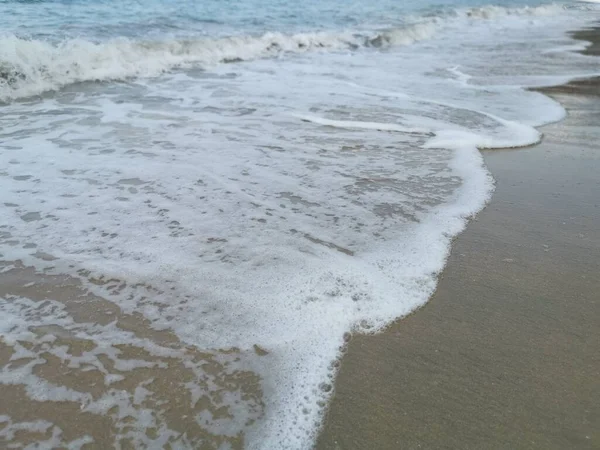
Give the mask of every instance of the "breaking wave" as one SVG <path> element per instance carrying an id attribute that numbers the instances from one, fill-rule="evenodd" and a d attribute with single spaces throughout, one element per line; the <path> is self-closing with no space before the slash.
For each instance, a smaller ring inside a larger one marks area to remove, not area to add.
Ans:
<path id="1" fill-rule="evenodd" d="M 455 11 L 450 15 L 431 17 L 414 24 L 369 34 L 348 32 L 321 32 L 290 34 L 271 32 L 258 36 L 235 36 L 222 38 L 176 39 L 157 41 L 148 41 L 120 38 L 104 42 L 93 42 L 82 39 L 70 39 L 57 43 L 8 35 L 0 37 L 0 101 L 8 101 L 58 89 L 77 82 L 119 80 L 137 77 L 152 77 L 176 68 L 193 66 L 208 67 L 223 63 L 239 62 L 278 56 L 283 54 L 316 51 L 337 51 L 373 47 L 386 47 L 411 44 L 432 37 L 440 26 L 456 20 L 488 20 L 500 17 L 546 15 L 558 13 L 563 7 L 552 5 L 542 7 L 508 8 L 492 6 Z"/>

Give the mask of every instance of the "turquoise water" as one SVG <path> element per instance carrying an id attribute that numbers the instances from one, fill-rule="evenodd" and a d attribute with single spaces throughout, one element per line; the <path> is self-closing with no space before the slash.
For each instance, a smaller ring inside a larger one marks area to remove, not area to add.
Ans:
<path id="1" fill-rule="evenodd" d="M 462 19 L 471 17 L 488 18 L 504 16 L 533 17 L 567 9 L 565 5 L 543 2 L 506 1 L 499 6 L 491 6 L 479 1 L 468 1 L 447 3 L 381 0 L 370 2 L 332 0 L 302 3 L 281 1 L 255 2 L 250 1 L 226 2 L 208 1 L 196 2 L 174 1 L 119 2 L 113 1 L 1 1 L 0 6 L 0 101 L 30 96 L 82 81 L 118 80 L 141 76 L 155 76 L 175 68 L 192 67 L 206 68 L 217 63 L 244 61 L 322 49 L 338 50 L 401 44 L 428 38 L 432 27 L 457 26 Z"/>
<path id="2" fill-rule="evenodd" d="M 456 9 L 484 6 L 490 2 L 476 0 L 451 2 L 379 0 L 367 2 L 357 0 L 345 1 L 341 0 L 309 1 L 298 2 L 282 0 L 258 1 L 254 0 L 224 1 L 147 0 L 130 2 L 85 0 L 77 1 L 4 1 L 0 2 L 0 16 L 2 20 L 2 30 L 26 37 L 56 40 L 67 38 L 87 38 L 97 40 L 113 39 L 117 37 L 156 38 L 163 36 L 219 36 L 235 34 L 274 32 L 300 32 L 361 27 L 396 26 L 403 24 L 414 16 L 452 14 Z M 552 2 L 511 0 L 498 3 L 504 7 L 533 6 Z"/>
<path id="3" fill-rule="evenodd" d="M 38 416 L 38 407 L 29 407 L 28 421 L 0 409 L 1 437 L 16 444 L 23 430 L 42 436 L 39 448 L 80 448 L 85 443 L 111 447 L 124 440 L 134 448 L 202 448 L 307 449 L 313 444 L 334 386 L 337 363 L 350 333 L 375 332 L 423 305 L 434 291 L 454 237 L 491 197 L 494 185 L 478 149 L 527 146 L 540 142 L 539 126 L 564 118 L 565 110 L 552 99 L 524 88 L 562 83 L 573 78 L 600 74 L 597 59 L 573 52 L 586 47 L 567 33 L 600 19 L 597 5 L 520 2 L 341 1 L 145 1 L 135 2 L 100 1 L 0 2 L 0 279 L 20 280 L 25 265 L 34 275 L 18 295 L 0 297 L 0 333 L 15 359 L 0 369 L 0 385 L 20 388 L 25 403 L 51 402 L 57 419 Z M 80 288 L 104 299 L 112 307 L 85 306 L 89 298 L 66 299 L 45 285 L 50 275 L 80 283 Z M 47 360 L 61 361 L 69 375 L 48 377 Z M 85 425 L 71 427 L 81 411 L 99 433 L 86 434 Z M 68 338 L 91 350 L 78 353 L 59 343 Z M 153 383 L 165 370 L 168 389 Z M 137 327 L 129 326 L 122 316 L 136 319 Z M 99 434 L 110 442 L 94 442 Z"/>

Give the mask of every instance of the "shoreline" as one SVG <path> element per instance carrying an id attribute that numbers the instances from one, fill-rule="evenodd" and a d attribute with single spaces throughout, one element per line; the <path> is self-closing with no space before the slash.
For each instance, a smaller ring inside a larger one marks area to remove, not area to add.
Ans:
<path id="1" fill-rule="evenodd" d="M 538 89 L 561 103 L 568 112 L 564 121 L 543 127 L 544 139 L 540 144 L 526 148 L 482 151 L 485 163 L 498 184 L 491 200 L 455 240 L 435 293 L 426 305 L 377 335 L 354 335 L 341 362 L 334 394 L 316 445 L 318 450 L 445 448 L 530 448 L 534 449 L 600 448 L 600 409 L 598 405 L 600 366 L 595 343 L 600 342 L 600 302 L 594 300 L 600 290 L 597 269 L 600 259 L 600 183 L 597 176 L 600 165 L 600 149 L 594 144 L 600 140 L 600 77 L 574 81 L 562 86 Z M 593 42 L 581 53 L 600 56 L 600 28 L 572 32 L 572 37 Z"/>
<path id="2" fill-rule="evenodd" d="M 334 402 L 319 447 L 337 449 L 468 448 L 456 431 L 471 427 L 475 416 L 490 448 L 498 432 L 513 432 L 504 413 L 503 399 L 530 390 L 532 384 L 506 384 L 527 369 L 522 361 L 534 361 L 536 370 L 553 378 L 556 373 L 535 359 L 540 346 L 545 344 L 543 356 L 551 358 L 555 346 L 565 354 L 595 360 L 593 351 L 565 347 L 578 324 L 558 302 L 556 295 L 577 289 L 584 274 L 588 293 L 600 290 L 593 273 L 600 244 L 596 236 L 597 209 L 592 218 L 581 216 L 581 185 L 562 177 L 563 167 L 579 169 L 580 160 L 564 153 L 565 149 L 586 153 L 593 162 L 581 166 L 586 203 L 598 208 L 589 180 L 595 181 L 600 164 L 589 146 L 600 139 L 599 130 L 581 121 L 587 108 L 597 115 L 600 107 L 589 102 L 600 86 L 600 80 L 579 80 L 558 90 L 579 116 L 575 124 L 548 127 L 550 162 L 538 154 L 539 148 L 482 151 L 489 167 L 513 174 L 507 180 L 518 187 L 531 172 L 531 165 L 546 167 L 532 172 L 553 175 L 521 193 L 509 193 L 499 205 L 488 225 L 482 212 L 467 227 L 468 239 L 454 246 L 433 305 L 424 305 L 377 336 L 354 336 L 342 364 L 347 378 L 337 380 Z M 268 385 L 262 383 L 257 366 L 279 357 L 260 345 L 220 348 L 195 346 L 167 327 L 155 326 L 152 307 L 168 319 L 169 309 L 151 300 L 159 291 L 124 275 L 105 276 L 82 269 L 74 276 L 59 273 L 54 256 L 39 249 L 29 255 L 44 262 L 43 267 L 18 260 L 0 260 L 0 295 L 8 299 L 3 306 L 9 332 L 0 337 L 0 364 L 4 377 L 0 386 L 0 441 L 7 445 L 86 448 L 164 448 L 170 446 L 243 449 L 248 445 L 248 431 L 268 413 Z M 541 318 L 520 323 L 498 305 L 485 305 L 486 295 L 505 295 L 511 314 L 523 306 L 509 296 L 524 291 L 526 301 L 534 297 L 533 289 L 549 293 L 551 307 L 561 315 L 557 335 L 545 342 L 536 333 L 549 321 L 552 326 L 558 321 L 539 304 L 532 309 Z M 569 430 L 597 442 L 596 436 L 575 423 L 593 423 L 600 412 L 590 400 L 590 414 L 569 418 Z M 557 230 L 545 229 L 547 216 L 573 227 L 559 237 L 577 248 L 573 251 L 547 243 Z M 508 318 L 507 338 L 526 338 L 529 351 L 493 339 L 500 320 Z M 535 277 L 536 265 L 526 258 L 536 254 L 558 289 L 548 288 Z M 30 250 L 38 246 L 0 230 L 0 242 Z M 482 406 L 490 381 L 501 389 L 492 406 L 494 417 Z M 115 301 L 129 288 L 140 295 L 134 309 Z M 123 178 L 118 181 L 131 194 L 137 193 L 139 178 Z M 543 388 L 565 391 L 570 385 L 543 378 Z M 553 200 L 564 197 L 569 212 L 556 211 Z M 318 431 L 311 423 L 303 445 L 309 446 Z M 576 381 L 589 387 L 591 377 L 587 369 Z M 560 269 L 565 260 L 575 268 L 566 275 Z M 207 243 L 217 245 L 228 240 L 208 236 Z M 520 282 L 507 291 L 502 283 L 508 279 Z M 23 214 L 22 220 L 37 220 L 39 212 Z M 570 185 L 564 194 L 556 187 L 561 181 Z M 586 325 L 594 332 L 597 323 L 586 317 Z M 526 197 L 529 207 L 513 211 Z M 409 390 L 398 410 L 398 392 L 404 395 Z M 480 271 L 496 277 L 484 282 Z M 322 245 L 330 243 L 311 237 L 309 241 Z M 319 388 L 330 393 L 331 384 L 321 384 Z M 473 448 L 482 448 L 481 440 L 472 440 Z M 551 402 L 536 407 L 552 411 Z M 513 438 L 506 446 L 521 448 Z M 594 249 L 591 257 L 585 253 L 586 245 Z M 188 295 L 179 306 L 185 312 Z M 577 391 L 574 398 L 585 398 L 585 393 Z M 524 333 L 522 323 L 534 328 Z M 586 395 L 593 399 L 594 385 Z M 343 253 L 351 251 L 330 244 Z M 524 220 L 533 212 L 535 221 Z M 458 405 L 463 410 L 444 409 Z"/>

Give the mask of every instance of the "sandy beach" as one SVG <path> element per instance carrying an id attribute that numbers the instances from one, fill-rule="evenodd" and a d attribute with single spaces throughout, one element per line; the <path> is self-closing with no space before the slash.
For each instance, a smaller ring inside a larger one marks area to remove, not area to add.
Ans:
<path id="1" fill-rule="evenodd" d="M 342 361 L 334 398 L 316 448 L 337 450 L 360 449 L 600 449 L 600 361 L 597 348 L 600 341 L 600 176 L 600 81 L 594 78 L 543 90 L 565 106 L 569 115 L 564 121 L 543 128 L 544 138 L 540 145 L 522 149 L 483 151 L 485 162 L 498 184 L 490 203 L 455 241 L 448 264 L 442 275 L 436 293 L 427 305 L 376 336 L 354 336 Z M 598 30 L 584 30 L 574 36 L 597 43 L 585 52 L 598 55 Z"/>
<path id="2" fill-rule="evenodd" d="M 185 2 L 168 4 L 187 19 L 175 25 L 161 3 L 124 5 L 108 0 L 91 9 L 82 3 L 38 3 L 30 10 L 0 2 L 0 16 L 9 18 L 16 34 L 0 40 L 18 50 L 0 53 L 0 206 L 0 448 L 305 450 L 315 445 L 319 450 L 478 449 L 600 449 L 600 78 L 575 80 L 567 85 L 526 93 L 520 87 L 563 82 L 571 74 L 600 74 L 600 45 L 589 46 L 580 57 L 564 33 L 592 20 L 555 5 L 483 5 L 459 0 L 447 10 L 430 1 L 374 5 L 353 0 L 350 16 L 330 22 L 336 3 L 319 2 L 309 9 L 288 0 L 273 10 L 247 0 L 246 6 L 218 4 L 214 11 L 200 11 Z M 290 8 L 307 15 L 297 24 L 311 33 L 290 34 Z M 543 143 L 535 126 L 561 118 L 562 108 L 545 94 L 566 106 L 568 118 L 543 128 Z M 481 151 L 497 188 L 483 212 L 493 186 L 477 148 L 520 147 Z M 574 36 L 600 43 L 598 29 L 585 29 Z M 164 30 L 148 41 L 147 23 L 163 24 Z M 380 19 L 398 18 L 397 28 L 380 30 Z M 374 30 L 345 32 L 368 18 Z M 454 241 L 447 265 L 443 267 L 451 240 L 479 212 Z M 423 17 L 407 25 L 411 6 Z M 46 11 L 61 18 L 48 25 Z M 23 22 L 34 31 L 21 36 Z M 261 14 L 268 25 L 255 24 Z"/>

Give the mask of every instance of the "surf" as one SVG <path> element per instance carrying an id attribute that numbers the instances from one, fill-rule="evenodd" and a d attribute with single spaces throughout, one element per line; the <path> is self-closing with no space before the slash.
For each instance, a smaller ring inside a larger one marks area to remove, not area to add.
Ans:
<path id="1" fill-rule="evenodd" d="M 335 52 L 409 45 L 432 38 L 439 29 L 459 22 L 466 26 L 470 20 L 491 20 L 509 16 L 521 17 L 557 14 L 561 8 L 554 6 L 520 8 L 486 7 L 457 10 L 437 16 L 424 18 L 415 17 L 409 20 L 416 22 L 398 27 L 367 32 L 360 30 L 323 31 L 288 34 L 276 31 L 255 35 L 241 35 L 217 38 L 203 37 L 180 39 L 142 40 L 132 38 L 120 37 L 102 41 L 94 41 L 83 38 L 68 39 L 55 42 L 42 39 L 26 38 L 8 33 L 0 35 L 0 101 L 6 102 L 60 89 L 71 84 L 89 81 L 100 82 L 155 77 L 172 70 L 194 67 L 209 69 L 220 64 L 241 62 L 311 52 Z"/>

